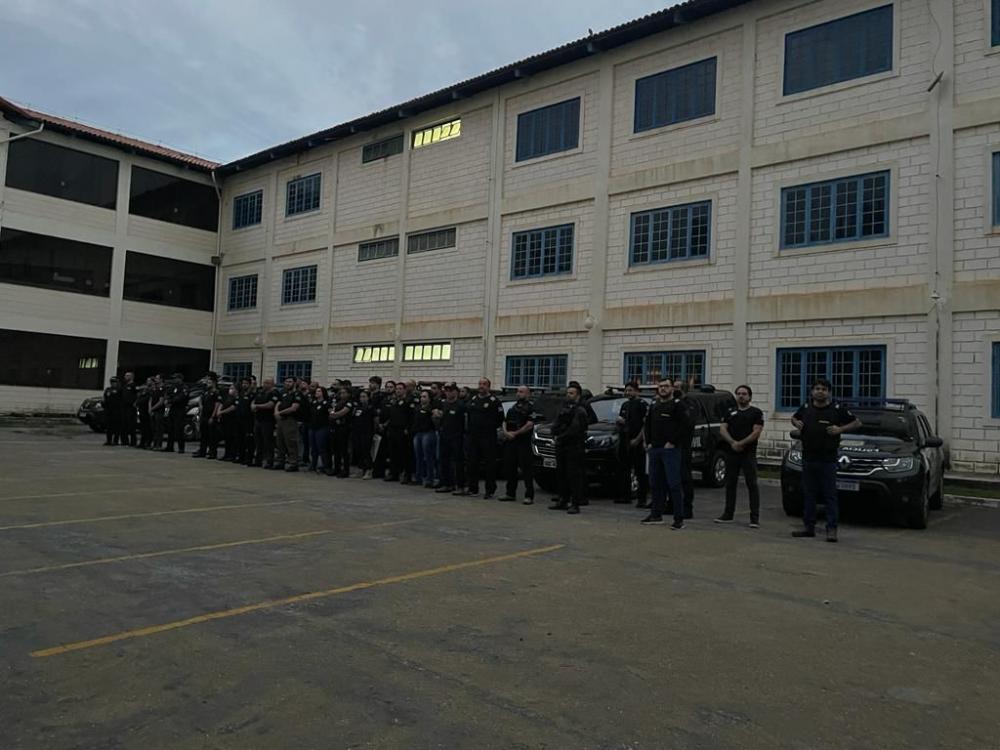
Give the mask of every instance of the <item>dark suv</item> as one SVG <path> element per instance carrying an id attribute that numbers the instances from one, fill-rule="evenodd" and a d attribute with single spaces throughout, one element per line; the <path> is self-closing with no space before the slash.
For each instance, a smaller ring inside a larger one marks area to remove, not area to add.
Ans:
<path id="1" fill-rule="evenodd" d="M 693 412 L 695 427 L 692 443 L 692 471 L 700 474 L 703 481 L 710 486 L 721 486 L 725 483 L 726 463 L 719 431 L 722 417 L 736 404 L 731 393 L 704 384 L 686 395 Z M 607 490 L 615 491 L 622 470 L 618 428 L 615 421 L 626 398 L 616 389 L 609 389 L 604 393 L 587 400 L 599 420 L 590 426 L 585 444 L 587 482 L 603 484 Z M 547 490 L 555 490 L 555 446 L 550 425 L 543 423 L 535 426 L 532 445 L 535 462 L 535 478 L 540 487 Z M 640 397 L 649 402 L 653 401 L 652 392 L 644 392 Z"/>
<path id="2" fill-rule="evenodd" d="M 875 402 L 842 402 L 851 409 L 862 423 L 860 430 L 843 434 L 838 459 L 837 487 L 841 500 L 880 504 L 888 507 L 911 528 L 924 529 L 928 523 L 929 510 L 941 509 L 943 498 L 943 477 L 947 462 L 942 440 L 934 434 L 925 415 L 908 400 L 888 399 Z M 802 457 L 800 440 L 796 439 L 783 456 L 781 471 L 782 504 L 787 515 L 800 517 L 804 511 L 801 485 Z M 799 433 L 792 431 L 791 436 L 797 439 Z"/>

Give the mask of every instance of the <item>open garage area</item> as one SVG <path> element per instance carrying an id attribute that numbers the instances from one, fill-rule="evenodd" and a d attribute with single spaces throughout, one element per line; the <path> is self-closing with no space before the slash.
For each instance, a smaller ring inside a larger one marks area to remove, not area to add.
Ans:
<path id="1" fill-rule="evenodd" d="M 782 515 L 777 487 L 764 487 L 761 530 L 748 530 L 742 493 L 737 525 L 712 524 L 722 505 L 722 491 L 698 489 L 694 519 L 681 531 L 639 525 L 643 512 L 596 497 L 575 517 L 534 506 L 456 497 L 383 482 L 289 474 L 102 445 L 100 437 L 75 428 L 25 430 L 0 429 L 0 649 L 5 670 L 0 746 L 6 749 L 235 748 L 649 748 L 995 748 L 1000 742 L 996 708 L 1000 684 L 1000 510 L 948 507 L 933 516 L 929 530 L 916 532 L 865 519 L 842 525 L 840 545 L 788 537 L 796 522 Z"/>

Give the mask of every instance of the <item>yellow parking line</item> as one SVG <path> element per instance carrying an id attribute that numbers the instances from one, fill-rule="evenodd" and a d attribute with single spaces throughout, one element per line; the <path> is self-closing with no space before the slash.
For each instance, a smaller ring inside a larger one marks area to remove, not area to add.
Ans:
<path id="1" fill-rule="evenodd" d="M 101 646 L 124 640 L 146 637 L 207 622 L 239 616 L 257 611 L 295 604 L 376 587 L 405 582 L 470 568 L 539 555 L 562 549 L 565 545 L 560 544 L 513 553 L 448 565 L 379 579 L 252 604 L 236 608 L 208 613 L 189 618 L 122 632 L 94 639 L 61 645 L 31 652 L 32 657 L 43 658 Z"/>
<path id="2" fill-rule="evenodd" d="M 199 513 L 247 508 L 277 506 L 303 502 L 299 500 L 289 500 L 285 501 L 208 506 L 174 510 L 102 516 L 86 518 L 0 526 L 0 531 L 20 529 L 29 529 L 102 522 L 180 514 Z"/>
<path id="3" fill-rule="evenodd" d="M 278 541 L 289 541 L 330 534 L 339 531 L 353 531 L 393 526 L 413 522 L 418 519 L 403 520 L 353 527 L 331 528 L 259 538 L 240 540 L 214 544 L 162 550 L 153 552 L 131 554 L 105 558 L 100 558 L 78 562 L 1 572 L 0 578 L 18 575 L 25 575 L 106 564 L 202 551 L 209 551 L 256 544 L 263 544 Z"/>
<path id="4" fill-rule="evenodd" d="M 137 487 L 70 492 L 0 497 L 0 502 L 20 500 L 55 498 L 98 494 L 131 493 L 162 491 L 171 491 L 179 489 L 205 488 L 203 484 L 193 484 L 191 485 L 168 485 L 161 487 Z M 216 489 L 229 489 L 227 488 L 212 488 Z"/>

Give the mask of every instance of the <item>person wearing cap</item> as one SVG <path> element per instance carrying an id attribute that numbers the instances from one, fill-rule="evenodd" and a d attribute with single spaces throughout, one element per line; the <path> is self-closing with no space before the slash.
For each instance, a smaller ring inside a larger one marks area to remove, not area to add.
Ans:
<path id="1" fill-rule="evenodd" d="M 174 452 L 174 445 L 176 441 L 178 447 L 177 452 L 183 454 L 185 450 L 185 442 L 184 429 L 189 397 L 188 390 L 183 381 L 183 374 L 174 372 L 171 384 L 167 387 L 165 396 L 168 408 L 167 419 L 167 428 L 168 434 L 167 445 L 162 452 Z"/>
<path id="2" fill-rule="evenodd" d="M 458 398 L 459 390 L 455 382 L 444 385 L 444 400 L 440 407 L 440 416 L 438 425 L 440 454 L 440 485 L 436 491 L 440 493 L 456 492 L 456 488 L 460 488 L 460 492 L 465 492 L 465 449 L 466 405 Z"/>
<path id="3" fill-rule="evenodd" d="M 118 445 L 121 436 L 120 431 L 121 424 L 120 415 L 122 400 L 122 393 L 117 376 L 112 376 L 109 381 L 109 386 L 103 391 L 102 404 L 106 422 L 106 441 L 104 445 L 109 446 Z"/>

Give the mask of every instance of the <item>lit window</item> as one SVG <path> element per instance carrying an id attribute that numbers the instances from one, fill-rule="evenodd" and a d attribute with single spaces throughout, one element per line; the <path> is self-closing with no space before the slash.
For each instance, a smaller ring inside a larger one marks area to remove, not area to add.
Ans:
<path id="1" fill-rule="evenodd" d="M 447 361 L 451 359 L 451 343 L 429 343 L 405 344 L 403 351 L 403 361 Z"/>
<path id="2" fill-rule="evenodd" d="M 354 347 L 354 363 L 386 363 L 395 361 L 395 345 L 358 345 Z"/>
<path id="3" fill-rule="evenodd" d="M 99 358 L 87 357 L 89 358 L 81 358 L 79 361 L 79 369 L 97 369 L 99 366 Z"/>
<path id="4" fill-rule="evenodd" d="M 413 132 L 413 147 L 414 149 L 451 139 L 458 138 L 461 134 L 461 119 L 459 118 L 451 121 L 417 131 Z"/>
<path id="5" fill-rule="evenodd" d="M 864 400 L 878 400 L 886 397 L 886 348 L 882 346 L 780 349 L 777 353 L 777 373 L 776 406 L 779 410 L 793 410 L 807 401 L 811 385 L 819 378 L 829 379 L 833 386 L 833 397 L 837 399 Z"/>
<path id="6" fill-rule="evenodd" d="M 399 250 L 399 237 L 392 237 L 359 244 L 358 251 L 358 261 L 360 262 L 380 259 L 398 256 Z"/>
<path id="7" fill-rule="evenodd" d="M 407 240 L 407 252 L 411 254 L 431 251 L 441 249 L 455 247 L 456 243 L 456 228 L 451 228 L 436 230 L 408 235 Z"/>
<path id="8" fill-rule="evenodd" d="M 685 382 L 704 383 L 706 351 L 698 350 L 696 351 L 671 351 L 628 353 L 624 354 L 624 382 L 637 382 L 642 385 L 657 385 L 663 378 L 679 379 Z"/>

